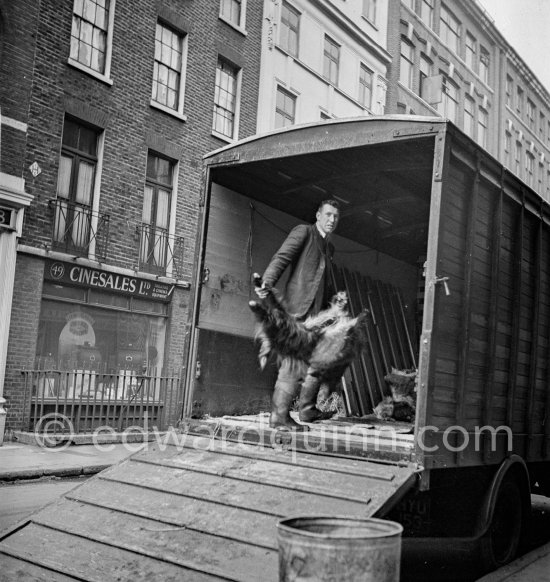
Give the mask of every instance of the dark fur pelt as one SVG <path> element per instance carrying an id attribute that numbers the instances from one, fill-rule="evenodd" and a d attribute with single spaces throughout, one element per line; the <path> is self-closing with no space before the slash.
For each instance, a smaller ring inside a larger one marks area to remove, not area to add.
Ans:
<path id="1" fill-rule="evenodd" d="M 259 361 L 262 369 L 271 353 L 281 357 L 289 357 L 305 363 L 309 367 L 308 374 L 315 376 L 321 382 L 331 383 L 338 381 L 351 361 L 366 342 L 366 326 L 368 311 L 363 312 L 356 318 L 349 317 L 347 295 L 343 292 L 336 293 L 329 308 L 301 322 L 287 312 L 283 304 L 278 298 L 274 289 L 269 289 L 267 297 L 260 301 L 250 301 L 249 305 L 256 317 L 258 324 L 257 338 L 260 343 Z M 261 278 L 255 274 L 255 284 L 261 287 Z"/>
<path id="2" fill-rule="evenodd" d="M 416 410 L 416 395 L 415 386 L 417 370 L 400 370 L 392 368 L 391 372 L 387 375 L 384 378 L 389 385 L 391 390 L 391 396 L 386 396 L 374 409 L 374 414 L 382 420 L 393 420 L 409 422 L 414 422 Z"/>

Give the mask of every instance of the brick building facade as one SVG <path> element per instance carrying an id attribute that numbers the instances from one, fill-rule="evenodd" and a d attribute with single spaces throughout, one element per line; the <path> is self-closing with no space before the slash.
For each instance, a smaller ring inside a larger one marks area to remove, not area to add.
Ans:
<path id="1" fill-rule="evenodd" d="M 262 8 L 257 2 L 204 2 L 104 0 L 47 1 L 43 2 L 0 2 L 2 41 L 0 47 L 2 133 L 0 171 L 11 175 L 32 202 L 26 211 L 17 246 L 10 322 L 2 321 L 5 336 L 9 327 L 4 387 L 8 428 L 20 428 L 29 407 L 29 397 L 41 402 L 110 399 L 117 402 L 136 390 L 139 376 L 180 378 L 185 362 L 189 293 L 200 207 L 201 155 L 255 132 L 257 106 Z M 150 380 L 145 404 L 155 391 L 155 381 Z"/>

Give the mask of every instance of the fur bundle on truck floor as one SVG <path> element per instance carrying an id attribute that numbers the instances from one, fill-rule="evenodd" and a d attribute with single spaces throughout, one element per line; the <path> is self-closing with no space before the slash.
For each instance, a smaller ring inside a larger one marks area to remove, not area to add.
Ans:
<path id="1" fill-rule="evenodd" d="M 259 301 L 250 301 L 249 306 L 254 313 L 258 324 L 257 338 L 260 344 L 259 355 L 260 366 L 263 370 L 270 355 L 274 354 L 279 357 L 290 357 L 307 365 L 307 376 L 315 378 L 323 390 L 325 397 L 334 390 L 347 367 L 367 342 L 366 330 L 368 311 L 364 311 L 356 318 L 349 317 L 348 300 L 346 292 L 339 292 L 333 297 L 329 308 L 303 321 L 298 320 L 287 311 L 273 288 L 268 288 L 266 298 Z M 262 287 L 261 277 L 256 274 L 253 279 L 256 287 Z"/>

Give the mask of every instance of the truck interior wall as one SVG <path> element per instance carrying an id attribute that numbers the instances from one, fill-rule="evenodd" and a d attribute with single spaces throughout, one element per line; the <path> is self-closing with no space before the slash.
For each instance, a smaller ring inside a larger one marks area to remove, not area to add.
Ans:
<path id="1" fill-rule="evenodd" d="M 235 410 L 258 412 L 257 405 L 266 403 L 270 388 L 273 384 L 273 368 L 263 372 L 259 370 L 253 354 L 254 321 L 247 302 L 253 295 L 251 284 L 252 272 L 262 273 L 272 256 L 293 226 L 301 222 L 294 217 L 214 183 L 211 192 L 205 260 L 207 279 L 202 287 L 199 323 L 199 359 L 201 363 L 201 375 L 194 392 L 195 409 L 197 414 L 229 413 L 228 409 L 221 410 L 229 404 Z M 411 265 L 346 239 L 342 232 L 333 238 L 336 249 L 335 264 L 398 287 L 402 295 L 409 329 L 413 329 L 416 323 L 417 292 L 422 265 Z M 221 355 L 221 350 L 231 350 L 229 358 Z M 310 220 L 316 219 L 314 209 Z"/>
<path id="2" fill-rule="evenodd" d="M 476 175 L 476 165 L 472 155 L 470 163 L 463 163 L 464 159 L 451 156 L 442 194 L 438 276 L 448 277 L 449 295 L 439 285 L 434 326 L 433 356 L 435 369 L 432 391 L 432 415 L 426 422 L 442 429 L 457 425 L 470 432 L 487 425 L 498 427 L 509 426 L 514 434 L 514 451 L 533 459 L 541 458 L 546 409 L 548 400 L 550 310 L 549 306 L 550 278 L 548 263 L 550 237 L 548 224 L 537 214 L 522 204 L 518 185 L 511 185 L 516 194 L 511 197 L 493 181 L 485 180 L 482 174 Z M 488 458 L 485 449 L 475 450 L 470 449 L 458 454 L 448 450 L 442 462 L 448 464 L 477 462 Z M 507 452 L 500 447 L 493 459 Z"/>

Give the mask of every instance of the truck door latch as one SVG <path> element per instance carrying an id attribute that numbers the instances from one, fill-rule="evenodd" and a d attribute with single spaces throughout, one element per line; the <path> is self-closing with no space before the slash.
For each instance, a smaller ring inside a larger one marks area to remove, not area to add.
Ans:
<path id="1" fill-rule="evenodd" d="M 449 281 L 449 277 L 436 277 L 434 281 L 435 284 L 443 284 L 444 286 L 445 293 L 448 297 L 450 294 L 450 290 L 447 282 Z"/>
<path id="2" fill-rule="evenodd" d="M 195 368 L 195 379 L 199 380 L 198 379 L 201 377 L 202 369 L 201 361 L 197 360 Z"/>

